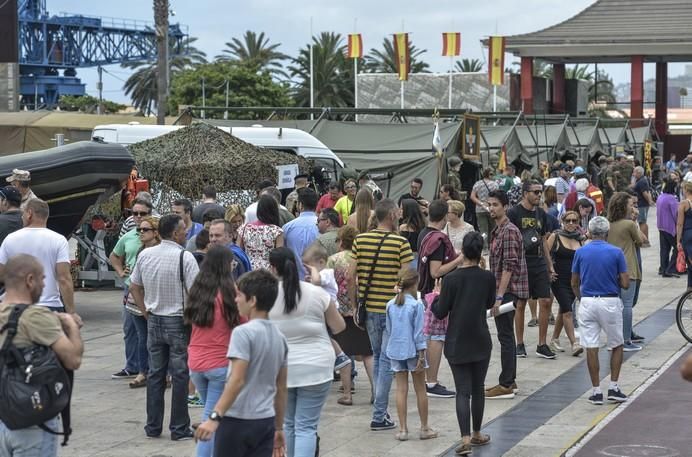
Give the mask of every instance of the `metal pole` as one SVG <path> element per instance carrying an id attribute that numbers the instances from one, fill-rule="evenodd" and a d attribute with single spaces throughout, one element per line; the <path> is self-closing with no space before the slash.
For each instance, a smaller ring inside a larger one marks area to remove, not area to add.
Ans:
<path id="1" fill-rule="evenodd" d="M 497 112 L 497 85 L 493 85 L 493 111 L 494 113 Z"/>
<path id="2" fill-rule="evenodd" d="M 450 60 L 449 81 L 449 93 L 448 108 L 451 109 L 452 107 L 452 94 L 453 74 L 453 58 L 454 57 L 450 56 Z"/>
<path id="3" fill-rule="evenodd" d="M 313 19 L 314 18 L 310 17 L 310 36 L 309 61 L 309 67 L 310 90 L 310 107 L 314 108 L 314 73 L 313 62 L 313 46 L 314 42 L 313 33 Z M 311 112 L 311 120 L 314 120 L 314 116 Z"/>
<path id="4" fill-rule="evenodd" d="M 101 66 L 98 66 L 98 80 L 97 84 L 98 96 L 99 101 L 97 107 L 97 114 L 100 115 L 104 114 L 103 111 L 103 85 L 102 78 L 103 70 Z"/>
<path id="5" fill-rule="evenodd" d="M 36 76 L 34 76 L 35 94 L 35 100 L 34 107 L 34 111 L 37 111 L 38 109 L 39 98 L 38 97 L 38 86 L 36 82 Z"/>
<path id="6" fill-rule="evenodd" d="M 206 106 L 205 99 L 205 80 L 206 79 L 202 78 L 202 106 L 203 108 Z M 205 119 L 205 111 L 206 110 L 202 109 L 201 114 L 202 119 Z"/>
<path id="7" fill-rule="evenodd" d="M 403 109 L 405 108 L 404 97 L 404 85 L 405 81 L 401 80 L 403 81 L 400 81 L 400 97 L 401 101 L 400 108 Z"/>
<path id="8" fill-rule="evenodd" d="M 60 133 L 56 133 L 55 136 L 56 146 L 63 146 L 65 142 L 64 139 L 64 134 Z"/>
<path id="9" fill-rule="evenodd" d="M 354 108 L 358 108 L 358 58 L 354 58 Z M 356 113 L 355 119 L 356 123 L 358 121 L 358 117 Z"/>
<path id="10" fill-rule="evenodd" d="M 224 111 L 224 120 L 228 120 L 228 109 L 227 111 L 229 104 L 229 82 L 227 79 L 225 83 L 226 84 L 225 95 L 225 103 L 226 111 Z"/>

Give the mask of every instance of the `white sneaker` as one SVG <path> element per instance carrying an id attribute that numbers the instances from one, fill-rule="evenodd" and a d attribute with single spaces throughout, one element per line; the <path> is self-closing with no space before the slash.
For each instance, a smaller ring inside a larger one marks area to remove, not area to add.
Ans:
<path id="1" fill-rule="evenodd" d="M 565 349 L 561 346 L 559 337 L 556 339 L 551 339 L 550 344 L 550 348 L 555 352 L 565 352 Z"/>

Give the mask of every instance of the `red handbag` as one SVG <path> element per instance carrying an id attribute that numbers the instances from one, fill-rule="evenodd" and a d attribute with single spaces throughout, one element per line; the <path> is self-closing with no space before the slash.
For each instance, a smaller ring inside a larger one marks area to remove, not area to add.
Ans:
<path id="1" fill-rule="evenodd" d="M 676 262 L 676 268 L 678 273 L 682 274 L 686 272 L 687 268 L 686 260 L 686 256 L 684 250 L 678 250 L 678 252 Z"/>

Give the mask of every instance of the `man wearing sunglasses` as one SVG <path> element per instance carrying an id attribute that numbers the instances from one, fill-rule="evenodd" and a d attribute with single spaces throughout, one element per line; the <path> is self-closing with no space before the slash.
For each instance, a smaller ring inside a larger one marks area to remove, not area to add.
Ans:
<path id="1" fill-rule="evenodd" d="M 524 251 L 528 273 L 529 289 L 529 299 L 538 299 L 539 305 L 539 340 L 536 352 L 537 356 L 548 359 L 554 359 L 555 355 L 546 343 L 547 333 L 552 300 L 550 288 L 551 278 L 555 275 L 549 248 L 547 244 L 548 224 L 546 213 L 543 209 L 539 207 L 543 190 L 541 185 L 538 181 L 528 180 L 522 184 L 523 197 L 520 203 L 512 208 L 507 213 L 508 218 L 522 233 Z M 526 351 L 524 343 L 524 319 L 526 300 L 519 300 L 517 304 L 517 310 L 515 318 L 517 349 L 517 357 L 526 357 Z"/>
<path id="2" fill-rule="evenodd" d="M 123 334 L 124 332 L 126 364 L 124 368 L 111 376 L 112 379 L 127 379 L 134 378 L 140 371 L 137 355 L 137 333 L 133 313 L 126 310 L 129 300 L 130 273 L 135 263 L 137 255 L 142 245 L 139 235 L 137 231 L 144 217 L 151 215 L 152 206 L 147 200 L 135 199 L 132 208 L 132 216 L 135 226 L 119 239 L 109 257 L 110 262 L 119 278 L 124 281 Z M 137 305 L 132 304 L 135 310 Z"/>

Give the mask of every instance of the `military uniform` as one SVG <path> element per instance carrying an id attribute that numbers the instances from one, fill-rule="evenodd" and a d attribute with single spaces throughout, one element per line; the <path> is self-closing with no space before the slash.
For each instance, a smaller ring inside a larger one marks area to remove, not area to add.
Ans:
<path id="1" fill-rule="evenodd" d="M 631 180 L 633 172 L 633 168 L 629 163 L 623 162 L 625 163 L 615 163 L 612 168 L 613 183 L 617 192 L 625 192 L 629 188 L 631 184 Z"/>

